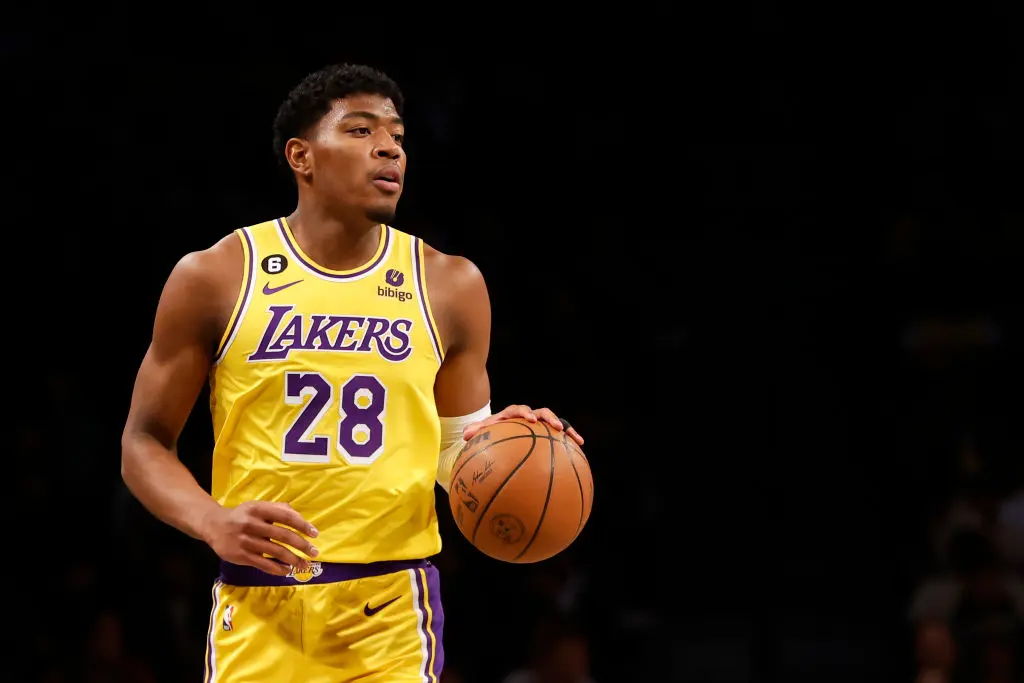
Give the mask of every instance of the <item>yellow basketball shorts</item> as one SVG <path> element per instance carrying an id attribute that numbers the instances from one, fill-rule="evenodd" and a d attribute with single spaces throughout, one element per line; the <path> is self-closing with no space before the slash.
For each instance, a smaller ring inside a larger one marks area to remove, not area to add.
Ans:
<path id="1" fill-rule="evenodd" d="M 437 569 L 426 560 L 355 565 L 312 562 L 311 570 L 279 578 L 253 568 L 223 563 L 220 579 L 213 586 L 213 602 L 207 646 L 205 683 L 339 683 L 356 679 L 362 683 L 438 683 L 445 658 L 442 643 L 443 618 Z"/>

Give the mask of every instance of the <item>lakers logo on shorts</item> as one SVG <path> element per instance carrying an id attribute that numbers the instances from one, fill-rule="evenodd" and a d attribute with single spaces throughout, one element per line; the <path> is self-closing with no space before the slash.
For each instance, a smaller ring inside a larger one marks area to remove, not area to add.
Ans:
<path id="1" fill-rule="evenodd" d="M 293 565 L 287 577 L 293 578 L 296 582 L 305 583 L 321 575 L 323 570 L 320 562 L 311 562 L 309 568 L 305 570 L 297 570 Z"/>

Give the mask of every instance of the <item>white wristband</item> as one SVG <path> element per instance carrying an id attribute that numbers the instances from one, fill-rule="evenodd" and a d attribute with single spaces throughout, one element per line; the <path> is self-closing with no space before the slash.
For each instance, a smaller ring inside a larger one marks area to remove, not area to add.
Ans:
<path id="1" fill-rule="evenodd" d="M 441 450 L 438 463 L 437 481 L 445 491 L 449 492 L 450 480 L 453 467 L 458 456 L 467 442 L 462 438 L 462 434 L 466 427 L 473 423 L 483 420 L 491 415 L 490 405 L 489 401 L 484 407 L 468 415 L 457 417 L 440 417 L 441 431 Z"/>

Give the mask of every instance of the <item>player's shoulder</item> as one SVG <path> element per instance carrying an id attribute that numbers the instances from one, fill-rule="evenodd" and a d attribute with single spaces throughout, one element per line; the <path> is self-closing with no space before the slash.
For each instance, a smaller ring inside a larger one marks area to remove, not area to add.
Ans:
<path id="1" fill-rule="evenodd" d="M 196 303 L 203 302 L 211 304 L 220 299 L 220 294 L 231 295 L 238 289 L 244 266 L 242 245 L 237 234 L 229 233 L 207 248 L 192 251 L 181 256 L 168 277 L 168 289 L 194 299 Z"/>
<path id="2" fill-rule="evenodd" d="M 181 256 L 169 275 L 162 294 L 160 308 L 171 313 L 178 327 L 190 327 L 196 325 L 211 342 L 217 339 L 238 295 L 244 272 L 243 251 L 239 236 L 234 233 L 229 233 L 207 248 L 192 251 Z"/>
<path id="3" fill-rule="evenodd" d="M 423 256 L 427 274 L 427 281 L 438 281 L 448 289 L 463 291 L 468 288 L 484 287 L 484 277 L 477 265 L 471 260 L 464 256 L 445 253 L 423 241 Z"/>
<path id="4" fill-rule="evenodd" d="M 223 272 L 224 268 L 232 263 L 240 264 L 243 253 L 241 242 L 237 235 L 233 232 L 224 236 L 211 246 L 184 254 L 179 260 L 175 268 L 176 269 L 191 277 L 208 278 Z"/>
<path id="5" fill-rule="evenodd" d="M 482 273 L 473 261 L 463 256 L 445 253 L 424 243 L 424 258 L 427 292 L 431 305 L 442 331 L 442 338 L 447 339 L 447 351 L 461 346 L 466 330 L 472 328 L 475 321 L 489 320 L 489 296 Z"/>

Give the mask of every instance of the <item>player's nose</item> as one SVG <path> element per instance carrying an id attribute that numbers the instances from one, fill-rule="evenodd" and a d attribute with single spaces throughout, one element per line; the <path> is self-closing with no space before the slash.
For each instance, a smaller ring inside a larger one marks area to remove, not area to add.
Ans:
<path id="1" fill-rule="evenodd" d="M 394 139 L 390 135 L 374 148 L 374 155 L 378 158 L 384 158 L 396 160 L 400 158 L 402 154 L 402 149 Z"/>

